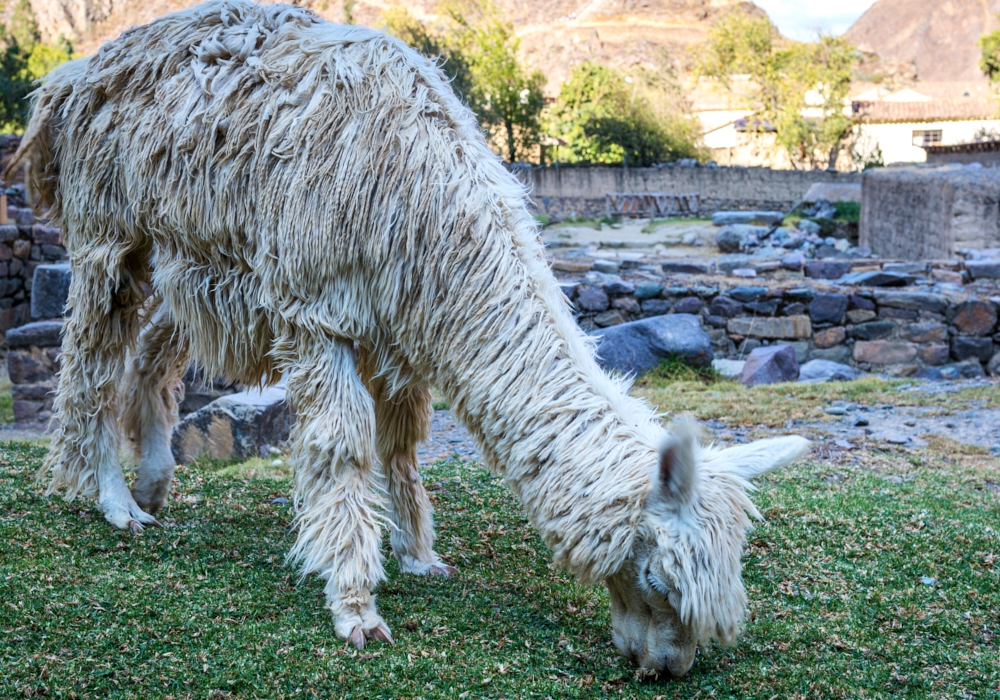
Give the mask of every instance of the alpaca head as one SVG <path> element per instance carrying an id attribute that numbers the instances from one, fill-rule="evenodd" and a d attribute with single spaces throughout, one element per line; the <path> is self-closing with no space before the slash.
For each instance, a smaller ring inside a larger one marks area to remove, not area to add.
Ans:
<path id="1" fill-rule="evenodd" d="M 620 570 L 605 579 L 610 593 L 614 643 L 624 655 L 638 665 L 675 676 L 684 675 L 693 663 L 697 645 L 714 640 L 724 644 L 732 643 L 741 628 L 747 601 L 741 575 L 741 556 L 752 517 L 761 517 L 746 493 L 752 489 L 750 479 L 805 454 L 810 442 L 797 436 L 768 439 L 723 450 L 699 447 L 694 423 L 681 423 L 673 425 L 660 451 L 652 489 L 644 508 L 643 522 L 632 553 Z"/>

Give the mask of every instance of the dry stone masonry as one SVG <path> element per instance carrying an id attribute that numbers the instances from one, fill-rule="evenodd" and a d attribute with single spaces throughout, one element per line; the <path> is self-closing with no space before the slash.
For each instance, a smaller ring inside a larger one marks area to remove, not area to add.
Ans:
<path id="1" fill-rule="evenodd" d="M 745 360 L 755 349 L 791 345 L 798 363 L 821 359 L 859 370 L 936 379 L 981 377 L 1000 366 L 1000 327 L 997 322 L 1000 305 L 1000 280 L 986 279 L 964 284 L 934 282 L 938 268 L 930 264 L 906 267 L 906 274 L 898 274 L 897 262 L 857 261 L 816 261 L 825 265 L 837 263 L 838 280 L 824 279 L 830 275 L 807 270 L 747 280 L 725 275 L 664 273 L 656 264 L 641 264 L 610 274 L 593 271 L 583 274 L 561 273 L 563 293 L 572 301 L 580 324 L 607 336 L 609 328 L 657 317 L 668 330 L 676 317 L 675 334 L 697 317 L 708 335 L 715 359 Z M 949 263 L 945 269 L 962 277 L 959 263 Z"/>
<path id="2" fill-rule="evenodd" d="M 947 259 L 961 255 L 965 250 L 980 250 L 1000 247 L 1000 169 L 972 165 L 962 166 L 927 167 L 921 166 L 878 168 L 865 171 L 862 182 L 863 193 L 860 226 L 860 242 L 879 256 L 907 260 Z M 993 272 L 1000 268 L 1000 260 L 990 264 Z M 980 265 L 973 265 L 969 273 L 981 269 Z"/>

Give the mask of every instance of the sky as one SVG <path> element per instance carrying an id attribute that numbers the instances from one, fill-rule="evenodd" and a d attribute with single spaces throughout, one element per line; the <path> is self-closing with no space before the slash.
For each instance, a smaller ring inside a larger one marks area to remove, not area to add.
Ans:
<path id="1" fill-rule="evenodd" d="M 843 34 L 876 0 L 754 0 L 754 3 L 766 11 L 772 21 L 785 36 L 799 40 L 810 40 L 815 38 L 817 29 L 836 35 Z"/>

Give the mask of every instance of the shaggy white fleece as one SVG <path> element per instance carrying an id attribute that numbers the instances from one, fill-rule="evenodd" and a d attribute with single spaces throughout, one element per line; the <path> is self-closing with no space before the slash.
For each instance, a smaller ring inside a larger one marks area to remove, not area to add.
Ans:
<path id="1" fill-rule="evenodd" d="M 119 528 L 154 522 L 125 488 L 118 463 L 117 387 L 134 348 L 150 288 L 170 321 L 154 335 L 173 349 L 141 348 L 131 374 L 143 375 L 141 358 L 161 355 L 165 380 L 143 380 L 161 404 L 130 399 L 156 446 L 139 451 L 160 454 L 169 433 L 170 385 L 188 352 L 209 373 L 250 384 L 270 383 L 285 373 L 298 418 L 293 435 L 299 534 L 293 553 L 304 569 L 324 576 L 339 635 L 387 637 L 370 593 L 383 575 L 379 549 L 383 505 L 388 491 L 396 522 L 415 512 L 398 546 L 410 552 L 412 569 L 434 567 L 428 503 L 416 478 L 414 444 L 426 430 L 426 385 L 440 388 L 470 430 L 490 468 L 504 475 L 560 566 L 590 583 L 620 570 L 631 556 L 639 530 L 650 532 L 644 508 L 657 476 L 657 447 L 664 433 L 649 405 L 627 395 L 627 386 L 603 373 L 547 266 L 525 191 L 489 149 L 472 113 L 463 107 L 437 66 L 393 38 L 362 27 L 333 26 L 294 6 L 259 6 L 244 0 L 215 0 L 127 31 L 92 58 L 61 65 L 38 93 L 32 119 L 11 168 L 29 165 L 29 181 L 62 225 L 74 273 L 57 407 L 60 426 L 45 471 L 68 495 L 98 493 L 107 518 Z M 712 506 L 742 532 L 746 496 Z M 719 606 L 703 605 L 695 595 L 680 609 L 688 618 Z M 369 371 L 362 382 L 354 355 L 358 343 Z M 733 629 L 733 621 L 704 621 L 698 629 Z M 706 498 L 733 499 L 727 488 L 704 491 Z M 125 423 L 141 443 L 142 426 Z M 394 400 L 403 417 L 392 427 Z"/>

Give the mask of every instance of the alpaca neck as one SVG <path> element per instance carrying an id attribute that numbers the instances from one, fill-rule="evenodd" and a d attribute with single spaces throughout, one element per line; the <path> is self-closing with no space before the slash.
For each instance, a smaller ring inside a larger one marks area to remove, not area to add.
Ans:
<path id="1" fill-rule="evenodd" d="M 470 299 L 448 307 L 466 310 L 461 321 L 452 317 L 449 329 L 461 328 L 459 337 L 453 332 L 441 333 L 441 356 L 455 356 L 448 348 L 471 349 L 441 369 L 435 383 L 451 398 L 454 412 L 476 438 L 488 467 L 503 474 L 547 544 L 551 547 L 557 564 L 588 582 L 615 573 L 631 551 L 656 461 L 657 422 L 647 404 L 628 396 L 623 388 L 600 370 L 550 273 L 528 274 L 475 303 Z"/>

